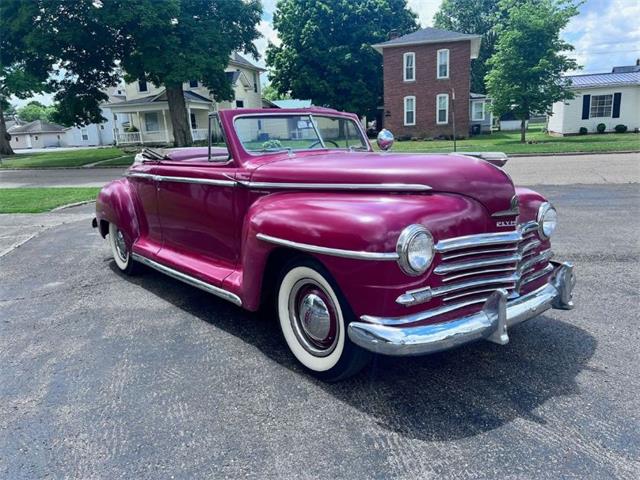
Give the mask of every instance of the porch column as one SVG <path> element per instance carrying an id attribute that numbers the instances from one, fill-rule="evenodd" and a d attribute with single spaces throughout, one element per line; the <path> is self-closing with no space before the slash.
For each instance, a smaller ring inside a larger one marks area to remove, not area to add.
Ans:
<path id="1" fill-rule="evenodd" d="M 191 119 L 191 110 L 189 106 L 188 108 L 188 119 L 190 131 L 191 137 L 193 141 L 193 131 Z"/>
<path id="2" fill-rule="evenodd" d="M 164 128 L 165 136 L 165 140 L 167 144 L 169 143 L 169 139 L 167 122 L 166 120 L 165 109 L 162 109 L 163 124 Z"/>
<path id="3" fill-rule="evenodd" d="M 116 146 L 117 146 L 119 142 L 118 141 L 119 131 L 117 125 L 117 114 L 112 111 L 113 122 L 113 126 L 112 130 Z"/>
<path id="4" fill-rule="evenodd" d="M 143 135 L 143 127 L 141 119 L 140 112 L 138 111 L 136 111 L 136 116 L 137 114 L 139 128 L 140 140 L 141 144 L 144 144 Z"/>

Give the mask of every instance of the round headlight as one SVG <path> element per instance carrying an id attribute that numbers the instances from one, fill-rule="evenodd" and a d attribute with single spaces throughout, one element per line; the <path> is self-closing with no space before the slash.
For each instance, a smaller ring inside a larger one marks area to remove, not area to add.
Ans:
<path id="1" fill-rule="evenodd" d="M 434 243 L 432 235 L 424 226 L 415 224 L 407 227 L 402 231 L 398 240 L 396 249 L 399 257 L 398 262 L 401 269 L 409 275 L 414 276 L 420 275 L 426 271 L 431 263 L 434 255 Z"/>
<path id="2" fill-rule="evenodd" d="M 557 224 L 557 212 L 553 206 L 549 202 L 545 202 L 540 205 L 537 216 L 539 236 L 544 239 L 548 239 L 555 231 Z"/>

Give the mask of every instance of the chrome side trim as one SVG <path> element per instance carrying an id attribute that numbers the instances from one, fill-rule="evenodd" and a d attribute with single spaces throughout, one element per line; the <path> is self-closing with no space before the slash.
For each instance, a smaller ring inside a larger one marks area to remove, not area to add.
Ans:
<path id="1" fill-rule="evenodd" d="M 186 177 L 157 175 L 138 172 L 129 172 L 125 175 L 128 177 L 141 178 L 145 178 L 160 182 L 164 181 L 169 182 L 212 185 L 219 186 L 234 187 L 239 183 L 233 180 L 227 180 L 209 179 Z"/>
<path id="2" fill-rule="evenodd" d="M 239 184 L 248 188 L 261 189 L 303 189 L 326 190 L 358 190 L 381 191 L 404 191 L 419 192 L 432 190 L 432 187 L 422 184 L 408 184 L 392 183 L 370 184 L 325 183 L 305 183 L 283 182 L 254 182 L 238 181 Z"/>
<path id="3" fill-rule="evenodd" d="M 443 275 L 448 273 L 490 266 L 514 263 L 518 262 L 522 260 L 522 256 L 518 254 L 491 258 L 486 258 L 478 260 L 450 263 L 442 263 L 435 268 L 434 272 L 439 275 Z"/>
<path id="4" fill-rule="evenodd" d="M 440 253 L 454 250 L 491 245 L 498 245 L 518 242 L 522 240 L 522 233 L 518 229 L 517 231 L 492 233 L 464 236 L 441 240 L 436 244 L 435 249 Z"/>
<path id="5" fill-rule="evenodd" d="M 398 261 L 398 254 L 394 252 L 390 253 L 380 252 L 374 252 L 346 250 L 319 246 L 291 241 L 259 233 L 256 237 L 263 241 L 295 249 L 312 253 L 334 256 L 344 258 L 367 260 L 390 261 Z"/>
<path id="6" fill-rule="evenodd" d="M 210 284 L 191 276 L 171 268 L 134 252 L 132 254 L 132 259 L 154 269 L 171 277 L 224 299 L 229 301 L 238 306 L 242 306 L 242 302 L 239 296 L 221 288 Z"/>

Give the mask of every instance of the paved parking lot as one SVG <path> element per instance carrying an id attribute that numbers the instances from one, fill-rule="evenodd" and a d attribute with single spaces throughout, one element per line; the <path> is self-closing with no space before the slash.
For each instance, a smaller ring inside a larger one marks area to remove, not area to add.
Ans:
<path id="1" fill-rule="evenodd" d="M 135 278 L 125 278 L 114 269 L 107 245 L 84 220 L 53 226 L 0 259 L 0 478 L 422 478 L 638 478 L 640 474 L 640 301 L 638 185 L 600 185 L 538 186 L 560 209 L 560 226 L 554 244 L 557 259 L 571 259 L 578 265 L 577 308 L 570 312 L 552 311 L 511 331 L 511 343 L 503 347 L 484 342 L 429 357 L 400 359 L 379 358 L 356 378 L 337 384 L 322 384 L 303 373 L 285 347 L 273 318 L 252 314 L 150 270 Z"/>

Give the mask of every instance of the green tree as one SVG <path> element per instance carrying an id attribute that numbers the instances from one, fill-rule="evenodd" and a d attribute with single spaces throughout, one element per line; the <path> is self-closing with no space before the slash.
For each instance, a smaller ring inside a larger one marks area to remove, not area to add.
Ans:
<path id="1" fill-rule="evenodd" d="M 434 27 L 469 34 L 478 34 L 483 36 L 478 57 L 471 62 L 471 91 L 478 93 L 486 93 L 485 76 L 488 72 L 487 61 L 494 53 L 497 39 L 496 26 L 500 23 L 501 15 L 499 7 L 499 0 L 444 0 L 434 18 Z"/>
<path id="2" fill-rule="evenodd" d="M 549 112 L 554 102 L 572 98 L 574 95 L 569 87 L 569 82 L 562 77 L 564 73 L 578 68 L 577 62 L 562 53 L 573 50 L 572 46 L 560 38 L 560 33 L 572 17 L 578 14 L 578 5 L 571 1 L 559 0 L 502 0 L 500 5 L 506 12 L 506 20 L 498 29 L 498 39 L 495 52 L 488 62 L 491 70 L 486 76 L 487 88 L 492 99 L 492 112 L 499 116 L 511 110 L 521 122 L 521 143 L 526 141 L 526 121 L 532 113 Z"/>
<path id="3" fill-rule="evenodd" d="M 53 121 L 57 111 L 56 105 L 46 106 L 37 101 L 31 101 L 24 106 L 17 109 L 18 118 L 26 122 L 30 122 L 36 120 L 40 120 Z"/>
<path id="4" fill-rule="evenodd" d="M 2 110 L 11 95 L 24 100 L 38 93 L 53 92 L 59 104 L 55 111 L 50 110 L 44 115 L 48 120 L 68 124 L 79 124 L 103 121 L 98 104 L 107 98 L 101 89 L 116 82 L 118 77 L 117 67 L 118 52 L 123 42 L 119 40 L 117 31 L 109 24 L 102 21 L 102 2 L 95 0 L 51 0 L 45 1 L 1 0 L 0 5 L 0 97 L 0 154 L 12 154 Z"/>
<path id="5" fill-rule="evenodd" d="M 416 15 L 407 8 L 406 0 L 283 0 L 278 3 L 273 22 L 282 42 L 280 46 L 269 44 L 267 51 L 267 63 L 272 70 L 270 76 L 274 88 L 282 94 L 289 93 L 296 98 L 311 98 L 314 104 L 355 112 L 361 115 L 371 112 L 380 104 L 382 96 L 382 57 L 370 45 L 388 40 L 390 31 L 403 34 L 417 30 Z"/>
<path id="6" fill-rule="evenodd" d="M 102 12 L 104 22 L 117 27 L 122 48 L 121 65 L 128 81 L 144 79 L 156 85 L 163 85 L 166 89 L 175 146 L 186 146 L 192 143 L 182 85 L 189 80 L 198 80 L 212 92 L 217 100 L 228 100 L 234 98 L 232 88 L 225 74 L 231 53 L 235 51 L 244 51 L 257 57 L 257 52 L 252 42 L 259 36 L 256 26 L 261 19 L 262 8 L 259 0 L 136 0 L 112 0 L 103 3 Z"/>
<path id="7" fill-rule="evenodd" d="M 292 98 L 288 92 L 283 94 L 283 93 L 278 92 L 272 84 L 268 84 L 262 88 L 262 97 L 270 101 L 289 99 Z"/>

